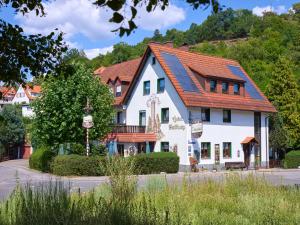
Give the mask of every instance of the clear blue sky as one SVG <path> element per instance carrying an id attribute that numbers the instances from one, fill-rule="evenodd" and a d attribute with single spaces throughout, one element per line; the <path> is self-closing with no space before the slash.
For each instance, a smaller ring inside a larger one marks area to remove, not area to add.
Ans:
<path id="1" fill-rule="evenodd" d="M 188 29 L 192 22 L 199 24 L 204 21 L 211 12 L 210 8 L 204 10 L 202 9 L 194 10 L 183 0 L 171 0 L 171 6 L 163 13 L 159 11 L 150 15 L 143 11 L 139 12 L 137 22 L 139 26 L 138 30 L 128 37 L 121 38 L 116 34 L 110 32 L 113 28 L 113 24 L 107 23 L 110 13 L 105 10 L 96 8 L 89 0 L 55 0 L 47 3 L 45 6 L 47 14 L 45 18 L 40 18 L 33 15 L 28 15 L 24 17 L 20 15 L 15 15 L 10 8 L 0 10 L 0 17 L 14 24 L 18 24 L 22 25 L 27 33 L 41 33 L 46 34 L 50 32 L 55 28 L 58 28 L 65 33 L 65 40 L 72 46 L 80 49 L 84 49 L 89 57 L 94 56 L 111 48 L 113 44 L 123 41 L 132 44 L 139 42 L 145 37 L 149 37 L 153 35 L 154 29 L 158 28 L 163 34 L 168 29 L 175 28 L 180 30 L 184 30 Z M 253 10 L 254 14 L 259 14 L 265 10 L 272 10 L 278 13 L 286 12 L 292 5 L 300 0 L 220 0 L 221 4 L 234 9 L 246 9 Z"/>

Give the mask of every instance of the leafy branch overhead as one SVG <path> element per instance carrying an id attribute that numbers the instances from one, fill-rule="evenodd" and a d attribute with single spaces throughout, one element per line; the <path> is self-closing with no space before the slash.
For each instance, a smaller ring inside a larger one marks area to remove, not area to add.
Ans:
<path id="1" fill-rule="evenodd" d="M 129 1 L 123 0 L 97 0 L 93 3 L 100 7 L 107 7 L 113 11 L 113 14 L 109 21 L 115 23 L 120 24 L 120 26 L 112 32 L 118 32 L 121 37 L 125 34 L 128 36 L 137 28 L 137 26 L 134 20 L 136 19 L 138 8 L 145 8 L 148 13 L 154 11 L 158 6 L 161 10 L 165 10 L 169 5 L 170 1 L 168 0 L 133 0 Z M 219 5 L 219 0 L 186 0 L 187 3 L 193 7 L 193 9 L 197 9 L 201 6 L 207 7 L 211 6 L 214 13 L 219 12 L 222 8 L 220 4 Z M 125 15 L 128 8 L 130 8 L 130 16 L 129 18 Z"/>
<path id="2" fill-rule="evenodd" d="M 34 77 L 47 74 L 54 70 L 60 61 L 63 54 L 67 49 L 63 41 L 63 33 L 55 31 L 50 33 L 49 35 L 44 36 L 40 34 L 32 35 L 28 35 L 24 34 L 24 30 L 19 26 L 10 24 L 0 18 L 0 80 L 6 83 L 25 83 L 29 74 Z M 12 7 L 15 11 L 15 13 L 20 13 L 25 14 L 35 10 L 36 15 L 45 16 L 44 8 L 42 4 L 42 0 L 0 0 L 0 9 L 4 7 Z"/>

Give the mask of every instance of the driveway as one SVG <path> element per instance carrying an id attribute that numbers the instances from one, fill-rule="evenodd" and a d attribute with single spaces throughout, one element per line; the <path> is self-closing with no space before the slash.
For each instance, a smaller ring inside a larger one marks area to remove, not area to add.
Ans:
<path id="1" fill-rule="evenodd" d="M 46 184 L 52 181 L 60 180 L 66 185 L 70 185 L 72 191 L 78 191 L 79 188 L 83 192 L 93 189 L 95 187 L 108 182 L 108 177 L 59 177 L 29 169 L 28 166 L 28 160 L 12 160 L 0 163 L 0 200 L 5 199 L 14 189 L 17 183 L 22 185 L 29 184 L 34 187 L 42 184 Z M 282 170 L 284 169 L 269 169 L 267 170 L 226 172 L 228 171 L 214 172 L 184 173 L 161 175 L 140 175 L 138 178 L 138 186 L 142 187 L 146 185 L 148 180 L 154 177 L 165 177 L 169 183 L 181 183 L 184 177 L 186 177 L 192 181 L 202 181 L 208 179 L 212 179 L 220 182 L 226 175 L 234 173 L 239 174 L 242 176 L 246 176 L 253 173 L 255 176 L 264 177 L 269 182 L 275 185 L 300 185 L 300 169 Z"/>

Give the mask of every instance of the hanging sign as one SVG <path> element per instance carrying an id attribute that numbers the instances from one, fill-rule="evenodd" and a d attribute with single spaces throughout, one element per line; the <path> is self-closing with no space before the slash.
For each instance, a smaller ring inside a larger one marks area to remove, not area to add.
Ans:
<path id="1" fill-rule="evenodd" d="M 191 131 L 192 137 L 196 138 L 201 136 L 203 131 L 203 123 L 200 121 L 194 121 L 193 123 L 192 121 L 191 127 Z"/>
<path id="2" fill-rule="evenodd" d="M 94 123 L 93 122 L 92 116 L 90 115 L 85 116 L 83 117 L 83 121 L 82 125 L 83 127 L 88 129 L 93 127 Z"/>

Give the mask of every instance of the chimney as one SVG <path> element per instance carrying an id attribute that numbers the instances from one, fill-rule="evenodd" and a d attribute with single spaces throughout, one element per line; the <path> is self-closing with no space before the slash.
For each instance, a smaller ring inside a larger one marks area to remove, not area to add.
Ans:
<path id="1" fill-rule="evenodd" d="M 173 48 L 174 46 L 173 47 L 173 42 L 171 41 L 166 41 L 168 42 L 164 42 L 163 45 L 165 45 L 165 46 Z"/>
<path id="2" fill-rule="evenodd" d="M 185 51 L 189 51 L 189 45 L 186 43 L 183 44 L 183 45 L 178 48 L 179 49 Z"/>

